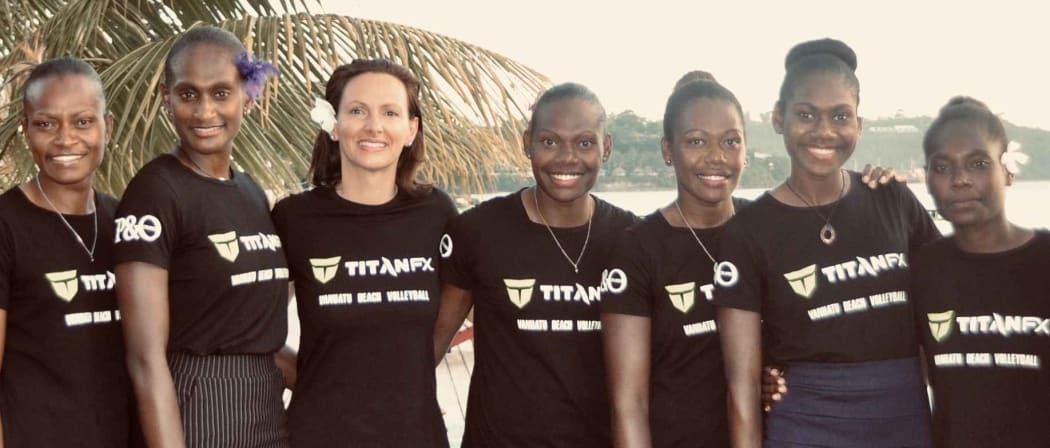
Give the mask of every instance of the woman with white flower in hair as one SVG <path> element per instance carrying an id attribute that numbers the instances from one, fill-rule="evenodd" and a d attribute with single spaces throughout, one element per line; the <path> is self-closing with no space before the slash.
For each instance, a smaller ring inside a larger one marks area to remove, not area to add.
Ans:
<path id="1" fill-rule="evenodd" d="M 446 193 L 416 180 L 416 172 L 424 157 L 423 117 L 419 105 L 419 81 L 404 67 L 386 60 L 357 60 L 337 68 L 326 85 L 325 100 L 318 99 L 310 116 L 322 127 L 315 141 L 311 170 L 313 189 L 281 200 L 274 208 L 273 219 L 283 243 L 295 289 L 302 334 L 297 363 L 295 390 L 287 415 L 293 446 L 383 446 L 448 447 L 448 442 L 436 395 L 432 333 L 441 287 L 437 270 L 446 223 L 457 211 Z"/>
<path id="2" fill-rule="evenodd" d="M 267 76 L 277 71 L 271 64 L 252 59 L 239 39 L 228 31 L 213 27 L 196 27 L 181 35 L 171 47 L 164 65 L 163 103 L 178 139 L 170 153 L 160 155 L 142 167 L 129 184 L 117 209 L 114 243 L 117 296 L 127 349 L 127 362 L 147 443 L 152 447 L 288 447 L 282 397 L 285 381 L 275 362 L 274 353 L 283 346 L 287 331 L 287 266 L 269 214 L 267 197 L 251 176 L 232 167 L 233 143 Z"/>
<path id="3" fill-rule="evenodd" d="M 1050 299 L 1050 234 L 1045 230 L 1034 231 L 1009 222 L 1005 212 L 1005 190 L 1012 184 L 1019 169 L 1028 159 L 1016 143 L 1009 143 L 1002 121 L 982 103 L 966 96 L 951 99 L 927 130 L 923 144 L 927 165 L 927 186 L 939 213 L 953 225 L 953 235 L 925 246 L 913 264 L 912 295 L 915 301 L 917 323 L 927 357 L 929 378 L 934 390 L 933 417 L 935 444 L 940 447 L 1045 446 L 1050 432 L 1046 424 L 1050 409 Z"/>

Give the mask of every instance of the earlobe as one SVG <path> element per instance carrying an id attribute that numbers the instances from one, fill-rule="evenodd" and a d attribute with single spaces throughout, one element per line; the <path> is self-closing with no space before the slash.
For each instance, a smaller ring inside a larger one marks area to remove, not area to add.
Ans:
<path id="1" fill-rule="evenodd" d="M 1006 182 L 1006 186 L 1010 186 L 1014 183 L 1015 175 L 1007 170 Z"/>
<path id="2" fill-rule="evenodd" d="M 783 115 L 780 110 L 780 106 L 779 101 L 775 106 L 772 116 L 772 122 L 774 129 L 777 134 L 783 134 Z"/>

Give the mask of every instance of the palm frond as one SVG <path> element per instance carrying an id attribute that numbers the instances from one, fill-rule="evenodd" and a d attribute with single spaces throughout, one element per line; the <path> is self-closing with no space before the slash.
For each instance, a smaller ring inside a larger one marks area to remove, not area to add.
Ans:
<path id="1" fill-rule="evenodd" d="M 277 193 L 299 190 L 304 182 L 317 129 L 307 114 L 315 96 L 323 96 L 324 82 L 335 67 L 356 58 L 388 58 L 406 66 L 420 78 L 428 157 L 420 176 L 444 187 L 462 191 L 478 191 L 488 186 L 497 167 L 523 168 L 518 142 L 529 102 L 548 81 L 544 76 L 513 60 L 471 44 L 420 29 L 392 23 L 332 15 L 296 13 L 310 8 L 304 1 L 283 0 L 275 5 L 264 1 L 93 1 L 15 0 L 0 8 L 0 25 L 22 33 L 22 40 L 0 39 L 0 67 L 7 83 L 2 88 L 4 104 L 0 111 L 0 184 L 9 184 L 32 173 L 32 162 L 17 131 L 21 112 L 20 83 L 12 69 L 26 57 L 19 46 L 36 39 L 49 57 L 67 53 L 93 61 L 101 74 L 116 125 L 107 156 L 97 178 L 98 188 L 118 195 L 138 168 L 159 153 L 170 151 L 176 141 L 172 126 L 161 110 L 159 90 L 164 56 L 182 28 L 212 22 L 239 35 L 257 58 L 268 59 L 280 68 L 283 75 L 269 82 L 256 108 L 246 119 L 235 145 L 235 162 Z M 32 26 L 18 28 L 10 24 L 17 20 L 34 22 Z"/>

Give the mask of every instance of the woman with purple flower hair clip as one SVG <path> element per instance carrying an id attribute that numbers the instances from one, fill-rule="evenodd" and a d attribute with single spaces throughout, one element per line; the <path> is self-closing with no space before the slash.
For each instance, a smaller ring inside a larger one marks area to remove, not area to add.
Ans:
<path id="1" fill-rule="evenodd" d="M 233 144 L 245 115 L 276 68 L 264 61 L 252 60 L 241 41 L 228 31 L 213 27 L 197 27 L 181 35 L 171 47 L 164 65 L 163 104 L 178 138 L 172 153 L 162 154 L 144 166 L 129 183 L 116 214 L 115 259 L 118 297 L 127 349 L 126 360 L 138 404 L 144 434 L 150 447 L 288 447 L 282 396 L 287 381 L 275 361 L 275 353 L 283 346 L 287 331 L 288 272 L 281 243 L 270 218 L 266 194 L 249 175 L 230 166 Z"/>

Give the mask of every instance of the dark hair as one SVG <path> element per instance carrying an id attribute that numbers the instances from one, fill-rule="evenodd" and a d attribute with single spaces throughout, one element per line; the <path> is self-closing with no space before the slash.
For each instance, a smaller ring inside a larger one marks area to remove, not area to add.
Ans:
<path id="1" fill-rule="evenodd" d="M 692 71 L 683 76 L 676 84 L 673 92 L 667 100 L 663 120 L 664 139 L 671 141 L 674 128 L 681 123 L 683 110 L 693 101 L 704 98 L 718 99 L 728 102 L 734 106 L 742 122 L 745 120 L 741 105 L 733 93 L 717 82 L 711 74 L 703 71 Z"/>
<path id="2" fill-rule="evenodd" d="M 585 86 L 577 83 L 567 82 L 552 87 L 541 94 L 532 107 L 530 120 L 527 128 L 527 132 L 531 133 L 535 122 L 540 113 L 541 109 L 550 104 L 565 99 L 579 99 L 584 100 L 593 104 L 599 108 L 600 114 L 599 122 L 603 127 L 607 118 L 606 111 L 595 93 Z"/>
<path id="3" fill-rule="evenodd" d="M 247 50 L 239 38 L 225 29 L 211 26 L 202 26 L 193 28 L 181 34 L 172 45 L 165 59 L 164 68 L 165 83 L 170 84 L 174 77 L 174 66 L 181 55 L 188 49 L 201 45 L 209 45 L 218 47 L 228 50 L 230 54 L 229 64 L 234 64 L 237 56 L 241 54 L 246 54 Z"/>
<path id="4" fill-rule="evenodd" d="M 91 65 L 79 59 L 68 56 L 64 56 L 51 59 L 35 66 L 30 72 L 22 87 L 23 99 L 23 111 L 28 110 L 29 96 L 30 89 L 35 85 L 49 78 L 72 75 L 85 77 L 97 84 L 103 109 L 106 107 L 106 99 L 102 83 L 98 74 Z"/>
<path id="5" fill-rule="evenodd" d="M 383 73 L 395 77 L 404 85 L 408 100 L 408 119 L 415 118 L 419 121 L 417 133 L 413 142 L 401 152 L 396 169 L 396 182 L 399 189 L 412 195 L 420 195 L 430 191 L 433 185 L 417 182 L 416 177 L 418 169 L 425 157 L 424 121 L 419 103 L 420 84 L 415 75 L 403 66 L 386 59 L 356 59 L 351 63 L 340 66 L 332 74 L 326 85 L 325 98 L 337 111 L 346 85 L 356 76 L 366 73 Z M 332 140 L 327 132 L 320 131 L 315 140 L 310 170 L 310 176 L 314 186 L 334 187 L 341 179 L 341 156 L 338 142 Z"/>
<path id="6" fill-rule="evenodd" d="M 856 76 L 855 71 L 857 67 L 857 57 L 854 51 L 845 43 L 834 39 L 827 38 L 816 40 L 812 40 L 795 45 L 788 53 L 785 59 L 785 66 L 786 72 L 780 88 L 779 95 L 776 108 L 782 111 L 800 82 L 815 73 L 830 73 L 842 75 L 850 86 L 858 103 L 860 90 L 859 81 Z"/>
<path id="7" fill-rule="evenodd" d="M 939 147 L 942 130 L 947 124 L 956 121 L 961 121 L 973 126 L 984 130 L 989 138 L 1000 144 L 1002 151 L 1006 150 L 1009 142 L 1004 125 L 1000 118 L 992 112 L 983 102 L 967 96 L 957 96 L 950 99 L 948 103 L 940 109 L 939 113 L 927 130 L 923 139 L 923 148 L 925 156 L 928 157 Z"/>

